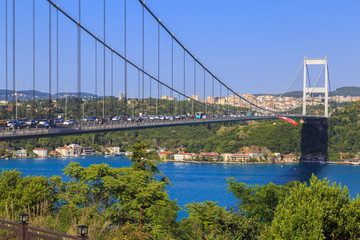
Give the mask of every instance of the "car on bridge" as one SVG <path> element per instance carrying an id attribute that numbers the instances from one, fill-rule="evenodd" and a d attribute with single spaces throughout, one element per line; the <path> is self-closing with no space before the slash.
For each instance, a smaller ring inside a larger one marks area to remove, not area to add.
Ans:
<path id="1" fill-rule="evenodd" d="M 36 126 L 37 124 L 38 123 L 34 120 L 29 120 L 25 122 L 25 125 L 28 126 Z"/>
<path id="2" fill-rule="evenodd" d="M 7 125 L 9 129 L 14 129 L 18 128 L 19 129 L 23 127 L 20 123 L 14 120 L 10 120 Z"/>
<path id="3" fill-rule="evenodd" d="M 45 129 L 46 128 L 51 128 L 56 127 L 56 124 L 54 122 L 48 121 L 44 124 Z"/>
<path id="4" fill-rule="evenodd" d="M 63 122 L 63 125 L 72 125 L 77 124 L 77 121 L 75 120 L 67 120 Z"/>
<path id="5" fill-rule="evenodd" d="M 128 118 L 127 116 L 127 121 L 130 122 L 134 122 L 135 120 L 133 117 L 129 116 Z"/>
<path id="6" fill-rule="evenodd" d="M 43 126 L 47 121 L 48 120 L 39 120 L 38 124 L 39 126 Z"/>

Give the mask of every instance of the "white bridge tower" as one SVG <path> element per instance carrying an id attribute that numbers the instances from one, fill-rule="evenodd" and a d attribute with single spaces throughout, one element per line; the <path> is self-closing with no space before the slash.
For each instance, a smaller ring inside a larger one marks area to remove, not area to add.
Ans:
<path id="1" fill-rule="evenodd" d="M 307 59 L 305 56 L 304 61 L 304 65 L 303 86 L 303 110 L 302 115 L 306 115 L 306 99 L 308 94 L 315 93 L 324 93 L 325 107 L 324 116 L 328 118 L 328 71 L 327 56 L 323 59 Z M 324 65 L 325 71 L 325 83 L 324 87 L 307 87 L 307 65 Z"/>

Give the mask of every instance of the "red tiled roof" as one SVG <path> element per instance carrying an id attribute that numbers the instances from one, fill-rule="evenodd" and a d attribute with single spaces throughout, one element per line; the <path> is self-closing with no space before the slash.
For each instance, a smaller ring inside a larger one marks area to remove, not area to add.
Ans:
<path id="1" fill-rule="evenodd" d="M 159 154 L 166 154 L 164 155 L 169 154 L 175 154 L 173 152 L 167 151 L 163 151 L 158 153 Z"/>
<path id="2" fill-rule="evenodd" d="M 221 155 L 217 153 L 213 153 L 212 152 L 208 153 L 200 153 L 200 155 L 207 156 L 219 156 Z"/>
<path id="3" fill-rule="evenodd" d="M 36 148 L 33 150 L 36 150 L 43 151 L 47 149 L 40 148 Z"/>

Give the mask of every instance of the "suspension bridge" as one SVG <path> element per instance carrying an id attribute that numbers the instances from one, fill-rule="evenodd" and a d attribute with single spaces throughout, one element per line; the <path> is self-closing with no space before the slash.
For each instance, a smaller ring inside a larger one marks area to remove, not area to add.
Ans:
<path id="1" fill-rule="evenodd" d="M 240 94 L 212 71 L 173 33 L 144 1 L 131 1 L 125 0 L 113 2 L 103 0 L 95 1 L 96 16 L 92 17 L 93 25 L 86 21 L 84 15 L 91 16 L 86 5 L 90 2 L 80 0 L 76 1 L 77 13 L 66 9 L 66 2 L 49 0 L 34 1 L 4 0 L 0 8 L 4 16 L 0 30 L 0 39 L 4 42 L 0 57 L 4 69 L 1 82 L 5 89 L 4 99 L 7 105 L 15 107 L 7 108 L 15 120 L 27 118 L 40 115 L 50 121 L 58 118 L 77 119 L 79 123 L 64 125 L 52 125 L 47 128 L 32 125 L 0 128 L 0 139 L 85 133 L 145 128 L 241 121 L 275 119 L 282 116 L 307 120 L 325 120 L 329 116 L 328 107 L 330 81 L 327 58 L 317 59 L 305 58 L 296 75 L 284 92 L 265 104 L 252 101 L 246 94 Z M 303 68 L 302 90 L 303 96 L 284 107 L 281 101 L 301 73 Z M 323 94 L 324 115 L 307 115 L 306 107 L 313 99 L 313 94 Z M 315 84 L 311 87 L 308 65 L 318 65 L 322 67 Z M 30 89 L 31 97 L 26 101 L 19 101 L 19 87 Z M 85 116 L 85 107 L 87 114 L 102 120 L 90 122 L 80 122 Z M 127 116 L 125 121 L 110 121 L 115 116 Z M 39 90 L 46 92 L 47 97 L 40 98 L 37 94 Z M 74 105 L 68 107 L 67 103 L 71 96 Z M 320 87 L 321 77 L 324 72 L 324 84 Z M 163 115 L 172 117 L 160 120 Z M 119 98 L 114 97 L 119 91 Z M 28 103 L 28 107 L 21 104 Z M 96 107 L 90 109 L 91 104 Z"/>

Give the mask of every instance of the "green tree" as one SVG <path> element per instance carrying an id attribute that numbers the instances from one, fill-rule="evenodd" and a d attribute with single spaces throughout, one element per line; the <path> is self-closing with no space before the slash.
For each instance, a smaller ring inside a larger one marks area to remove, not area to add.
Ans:
<path id="1" fill-rule="evenodd" d="M 252 219 L 247 218 L 242 214 L 228 211 L 223 207 L 219 207 L 217 202 L 206 201 L 202 203 L 192 203 L 185 206 L 190 217 L 181 220 L 179 237 L 182 239 L 245 239 L 255 239 L 258 232 L 258 224 Z"/>
<path id="2" fill-rule="evenodd" d="M 275 210 L 279 203 L 282 203 L 287 195 L 289 194 L 290 189 L 298 184 L 297 182 L 290 182 L 283 186 L 281 185 L 279 186 L 272 183 L 271 182 L 266 185 L 248 185 L 244 183 L 238 181 L 233 178 L 227 179 L 228 188 L 228 192 L 231 192 L 240 202 L 238 205 L 240 211 L 245 213 L 249 218 L 253 218 L 257 219 L 261 222 L 266 223 L 270 223 L 273 219 Z"/>
<path id="3" fill-rule="evenodd" d="M 49 184 L 47 178 L 42 176 L 29 176 L 23 177 L 21 173 L 15 169 L 16 170 L 8 170 L 10 171 L 3 170 L 0 175 L 0 212 L 7 215 L 11 218 L 17 217 L 20 212 L 24 212 L 26 208 L 32 209 L 38 204 L 46 201 L 49 203 L 49 207 L 51 208 L 55 200 L 52 195 L 51 189 Z"/>
<path id="4" fill-rule="evenodd" d="M 360 198 L 351 201 L 348 189 L 334 183 L 330 185 L 327 179 L 322 180 L 318 179 L 313 175 L 310 181 L 310 185 L 303 183 L 296 187 L 291 188 L 289 194 L 285 199 L 283 203 L 279 204 L 275 211 L 274 220 L 262 236 L 265 239 L 358 239 L 360 236 L 360 227 L 359 223 L 360 217 L 360 212 L 358 207 L 360 206 Z"/>
<path id="5" fill-rule="evenodd" d="M 128 222 L 131 224 L 140 225 L 144 231 L 149 231 L 156 238 L 161 238 L 165 236 L 171 237 L 176 225 L 177 212 L 179 209 L 175 201 L 170 201 L 166 188 L 170 183 L 168 179 L 160 172 L 156 164 L 156 160 L 152 160 L 154 153 L 142 150 L 147 147 L 146 143 L 139 141 L 133 147 L 133 154 L 131 159 L 133 163 L 131 167 L 117 168 L 111 168 L 106 164 L 92 165 L 86 168 L 79 165 L 79 163 L 71 163 L 67 165 L 64 171 L 65 175 L 69 177 L 70 181 L 68 183 L 64 183 L 57 178 L 52 179 L 52 186 L 58 196 L 60 205 L 60 212 L 72 212 L 76 215 L 80 215 L 81 209 L 86 209 L 94 216 L 110 221 L 114 225 L 123 225 Z"/>

